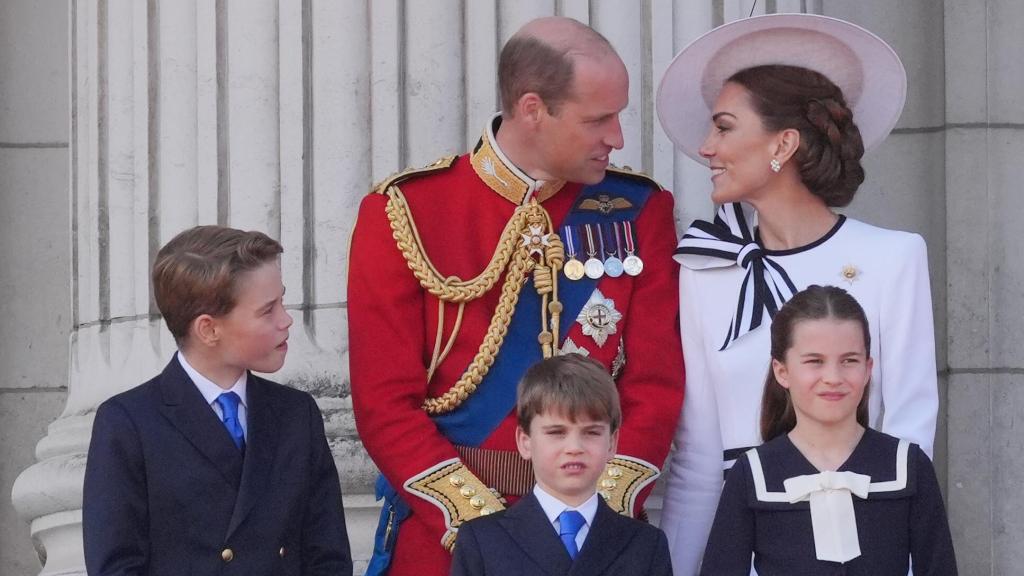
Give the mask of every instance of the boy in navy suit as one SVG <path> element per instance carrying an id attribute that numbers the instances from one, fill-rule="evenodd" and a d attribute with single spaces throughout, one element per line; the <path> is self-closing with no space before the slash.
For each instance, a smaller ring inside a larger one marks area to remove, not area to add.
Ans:
<path id="1" fill-rule="evenodd" d="M 291 318 L 284 308 L 280 262 L 281 244 L 263 234 L 215 226 L 201 226 L 180 233 L 158 252 L 152 274 L 155 301 L 180 349 L 160 375 L 103 403 L 96 413 L 85 475 L 83 513 L 85 560 L 90 576 L 225 575 L 352 575 L 352 568 L 338 477 L 318 407 L 310 395 L 252 375 L 249 371 L 274 372 L 284 364 Z"/>
<path id="2" fill-rule="evenodd" d="M 459 528 L 451 572 L 452 576 L 513 575 L 660 575 L 671 576 L 671 567 L 666 537 L 660 530 L 640 521 L 614 513 L 599 494 L 596 484 L 608 461 L 615 455 L 621 411 L 615 382 L 599 363 L 574 353 L 547 359 L 528 369 L 517 389 L 517 446 L 522 457 L 532 462 L 536 483 L 533 491 L 508 509 L 470 521 Z M 617 487 L 608 485 L 601 488 L 611 491 Z"/>

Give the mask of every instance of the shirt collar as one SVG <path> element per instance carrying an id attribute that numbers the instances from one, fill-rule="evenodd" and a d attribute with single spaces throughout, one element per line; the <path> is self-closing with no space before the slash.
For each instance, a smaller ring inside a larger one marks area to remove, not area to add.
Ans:
<path id="1" fill-rule="evenodd" d="M 550 523 L 554 524 L 560 514 L 566 510 L 576 510 L 584 517 L 587 527 L 592 526 L 598 505 L 598 496 L 596 492 L 587 500 L 578 507 L 569 506 L 544 490 L 539 484 L 535 484 L 533 491 L 535 496 L 542 508 Z"/>
<path id="2" fill-rule="evenodd" d="M 539 203 L 547 200 L 561 189 L 566 181 L 545 181 L 533 179 L 510 161 L 497 144 L 496 134 L 502 120 L 500 111 L 489 121 L 477 146 L 470 155 L 470 161 L 479 178 L 498 194 L 516 204 L 525 204 L 535 196 Z"/>
<path id="3" fill-rule="evenodd" d="M 222 388 L 201 374 L 192 366 L 188 362 L 183 354 L 179 349 L 177 356 L 179 362 L 208 404 L 213 404 L 220 395 L 227 392 L 235 392 L 239 397 L 243 406 L 247 407 L 247 397 L 246 395 L 248 372 L 244 372 L 230 389 L 226 390 Z"/>

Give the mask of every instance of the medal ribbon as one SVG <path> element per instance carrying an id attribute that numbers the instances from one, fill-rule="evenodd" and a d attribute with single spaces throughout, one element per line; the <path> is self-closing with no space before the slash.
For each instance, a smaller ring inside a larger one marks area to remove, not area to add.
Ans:
<path id="1" fill-rule="evenodd" d="M 584 226 L 587 238 L 587 253 L 591 258 L 595 257 L 596 251 L 596 246 L 594 242 L 592 230 L 590 224 L 584 224 Z"/>
<path id="2" fill-rule="evenodd" d="M 570 259 L 576 258 L 576 254 L 574 234 L 572 226 L 567 225 L 563 227 L 564 229 L 564 236 L 566 249 Z"/>
<path id="3" fill-rule="evenodd" d="M 627 220 L 622 222 L 624 233 L 625 248 L 627 255 L 633 255 L 635 251 L 635 241 L 633 237 L 631 222 Z"/>

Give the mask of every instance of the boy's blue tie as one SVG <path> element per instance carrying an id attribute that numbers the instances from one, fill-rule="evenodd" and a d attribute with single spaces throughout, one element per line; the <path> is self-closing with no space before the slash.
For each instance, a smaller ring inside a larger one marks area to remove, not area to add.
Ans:
<path id="1" fill-rule="evenodd" d="M 239 449 L 244 452 L 245 446 L 245 442 L 244 433 L 238 418 L 238 406 L 240 402 L 240 398 L 235 392 L 226 392 L 217 397 L 216 401 L 220 407 L 223 415 L 223 422 L 234 442 Z"/>
<path id="2" fill-rule="evenodd" d="M 565 510 L 558 516 L 559 524 L 559 536 L 571 559 L 575 559 L 578 552 L 576 541 L 576 537 L 585 522 L 583 515 L 577 511 L 573 510 Z"/>

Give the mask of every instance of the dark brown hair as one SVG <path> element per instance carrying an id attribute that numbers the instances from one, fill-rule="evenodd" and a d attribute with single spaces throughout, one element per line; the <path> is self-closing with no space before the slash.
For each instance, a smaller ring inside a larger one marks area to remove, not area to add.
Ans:
<path id="1" fill-rule="evenodd" d="M 619 429 L 622 417 L 618 392 L 612 377 L 598 361 L 574 353 L 553 357 L 534 364 L 525 374 L 518 385 L 517 394 L 517 417 L 519 425 L 528 435 L 533 418 L 541 413 L 564 412 L 573 423 L 581 415 L 585 415 L 595 422 L 608 422 L 612 433 Z"/>
<path id="2" fill-rule="evenodd" d="M 865 176 L 860 160 L 864 153 L 862 137 L 840 88 L 822 74 L 805 68 L 785 65 L 764 65 L 741 70 L 727 80 L 743 87 L 748 91 L 754 108 L 760 116 L 765 129 L 774 132 L 789 129 L 799 130 L 800 146 L 794 156 L 804 185 L 813 193 L 822 198 L 827 206 L 838 207 L 849 205 Z"/>
<path id="3" fill-rule="evenodd" d="M 866 315 L 856 299 L 843 289 L 833 286 L 811 285 L 786 302 L 773 319 L 771 326 L 771 359 L 784 363 L 786 353 L 792 346 L 793 333 L 798 323 L 810 320 L 833 319 L 843 321 L 854 321 L 861 325 L 866 356 L 870 357 L 870 333 Z M 788 391 L 779 384 L 771 366 L 769 366 L 762 397 L 760 429 L 763 441 L 768 441 L 792 430 L 796 424 L 796 414 Z M 869 385 L 867 385 L 857 408 L 856 421 L 863 426 L 868 427 L 868 407 Z"/>
<path id="4" fill-rule="evenodd" d="M 258 231 L 245 231 L 219 226 L 198 226 L 180 233 L 159 250 L 154 263 L 152 277 L 155 301 L 170 331 L 179 345 L 185 340 L 192 320 L 203 314 L 219 316 L 229 313 L 236 303 L 237 281 L 241 275 L 277 258 L 284 248 L 277 241 Z"/>
<path id="5" fill-rule="evenodd" d="M 501 51 L 498 64 L 498 82 L 503 113 L 511 116 L 517 102 L 524 94 L 536 92 L 552 115 L 557 115 L 561 104 L 572 98 L 575 74 L 574 58 L 584 54 L 592 54 L 606 51 L 614 54 L 614 49 L 604 36 L 582 23 L 566 19 L 564 24 L 576 30 L 580 35 L 571 42 L 549 43 L 529 33 L 520 32 L 511 37 Z"/>

